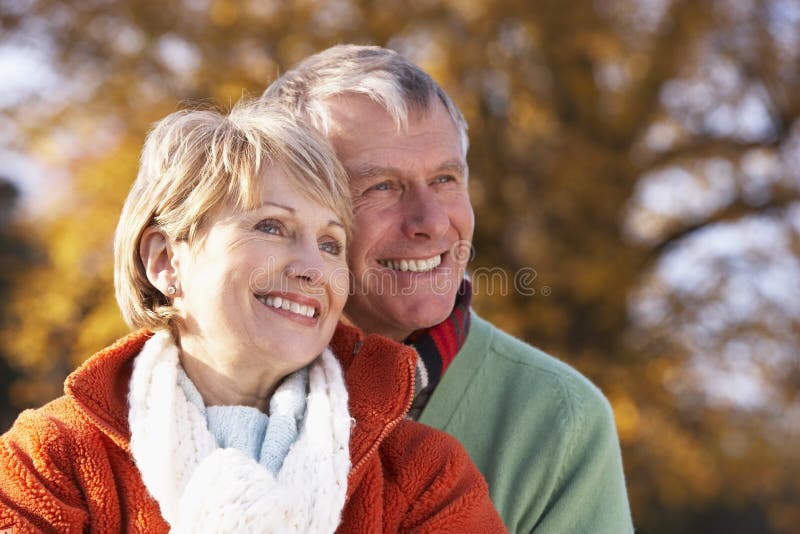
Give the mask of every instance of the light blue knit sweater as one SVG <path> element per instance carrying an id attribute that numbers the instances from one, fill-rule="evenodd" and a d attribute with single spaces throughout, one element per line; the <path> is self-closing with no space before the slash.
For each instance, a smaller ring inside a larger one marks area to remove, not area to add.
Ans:
<path id="1" fill-rule="evenodd" d="M 208 428 L 221 448 L 234 448 L 249 456 L 276 475 L 280 469 L 292 443 L 296 440 L 305 413 L 308 384 L 308 371 L 304 368 L 285 378 L 276 390 L 270 400 L 270 416 L 253 407 L 239 405 L 217 406 L 205 406 L 201 395 L 181 366 L 178 373 L 178 381 L 187 399 L 201 411 L 206 419 Z"/>

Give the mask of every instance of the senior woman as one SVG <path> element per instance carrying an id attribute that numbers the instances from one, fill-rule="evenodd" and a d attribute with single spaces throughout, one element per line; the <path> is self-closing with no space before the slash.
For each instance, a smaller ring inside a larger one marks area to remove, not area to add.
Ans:
<path id="1" fill-rule="evenodd" d="M 161 532 L 400 532 L 502 532 L 503 526 L 489 501 L 486 486 L 461 447 L 446 435 L 403 418 L 412 397 L 415 354 L 408 348 L 339 324 L 336 346 L 328 347 L 346 300 L 349 280 L 345 257 L 351 217 L 345 174 L 323 139 L 279 110 L 252 102 L 239 104 L 229 115 L 199 110 L 178 111 L 159 122 L 147 137 L 138 174 L 122 211 L 115 238 L 115 284 L 118 303 L 129 326 L 141 329 L 94 355 L 66 379 L 65 395 L 39 409 L 23 412 L 8 433 L 0 437 L 0 532 Z"/>

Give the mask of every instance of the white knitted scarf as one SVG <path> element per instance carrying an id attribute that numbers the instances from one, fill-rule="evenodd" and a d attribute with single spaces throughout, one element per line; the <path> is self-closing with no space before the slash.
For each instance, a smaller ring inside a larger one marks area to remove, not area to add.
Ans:
<path id="1" fill-rule="evenodd" d="M 339 364 L 328 348 L 309 367 L 309 395 L 302 429 L 289 451 L 277 476 L 237 449 L 219 449 L 202 413 L 186 397 L 178 382 L 178 350 L 169 332 L 161 331 L 148 340 L 135 360 L 129 391 L 129 423 L 131 431 L 131 451 L 146 487 L 159 504 L 162 515 L 174 532 L 242 532 L 332 533 L 338 526 L 346 494 L 347 478 L 350 467 L 349 450 L 350 419 L 347 406 L 347 394 Z"/>

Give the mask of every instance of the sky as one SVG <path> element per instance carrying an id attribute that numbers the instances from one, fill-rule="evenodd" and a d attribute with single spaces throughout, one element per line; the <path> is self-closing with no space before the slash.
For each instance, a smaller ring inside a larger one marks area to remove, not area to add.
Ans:
<path id="1" fill-rule="evenodd" d="M 18 186 L 22 195 L 23 212 L 31 209 L 51 187 L 58 172 L 33 159 L 20 148 L 14 146 L 17 139 L 17 125 L 3 116 L 6 111 L 22 105 L 34 106 L 49 105 L 48 91 L 54 91 L 58 86 L 59 78 L 50 65 L 50 61 L 46 52 L 29 44 L 17 43 L 0 46 L 0 71 L 3 75 L 0 79 L 0 175 L 8 179 Z"/>

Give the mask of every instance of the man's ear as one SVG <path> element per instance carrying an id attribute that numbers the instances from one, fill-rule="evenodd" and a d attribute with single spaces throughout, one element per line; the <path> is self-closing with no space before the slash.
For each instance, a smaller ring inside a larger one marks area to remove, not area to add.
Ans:
<path id="1" fill-rule="evenodd" d="M 173 249 L 170 239 L 163 230 L 156 226 L 150 226 L 145 229 L 140 240 L 139 251 L 140 258 L 145 269 L 146 276 L 151 284 L 169 298 L 175 297 L 179 289 L 178 273 L 173 258 Z"/>

